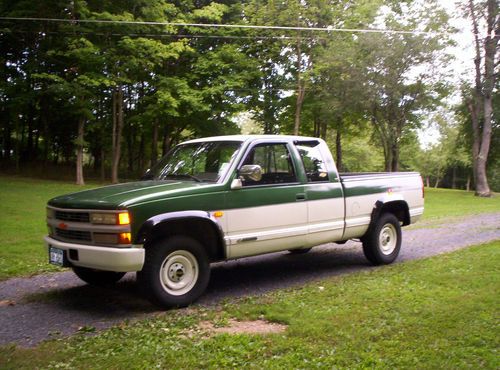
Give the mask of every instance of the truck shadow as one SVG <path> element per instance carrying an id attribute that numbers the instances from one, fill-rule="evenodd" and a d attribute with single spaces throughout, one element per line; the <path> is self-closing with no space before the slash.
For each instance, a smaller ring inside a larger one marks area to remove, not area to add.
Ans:
<path id="1" fill-rule="evenodd" d="M 299 255 L 286 252 L 275 253 L 213 264 L 211 270 L 211 280 L 205 293 L 195 304 L 207 306 L 214 305 L 227 298 L 236 298 L 262 294 L 274 290 L 294 286 L 330 276 L 334 276 L 356 271 L 369 267 L 359 245 L 352 243 L 346 246 L 318 246 L 308 253 Z M 129 274 L 120 282 L 112 286 L 98 287 L 80 284 L 66 288 L 55 289 L 47 292 L 31 294 L 23 299 L 30 303 L 40 303 L 56 306 L 60 309 L 83 312 L 106 319 L 120 318 L 125 319 L 129 317 L 160 311 L 145 298 L 136 283 L 134 274 Z"/>

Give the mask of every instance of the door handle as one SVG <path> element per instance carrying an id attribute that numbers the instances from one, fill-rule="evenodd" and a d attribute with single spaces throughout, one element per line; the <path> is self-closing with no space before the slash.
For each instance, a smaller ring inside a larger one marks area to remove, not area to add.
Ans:
<path id="1" fill-rule="evenodd" d="M 304 193 L 299 193 L 297 194 L 296 195 L 296 201 L 305 201 L 306 199 L 306 194 Z"/>

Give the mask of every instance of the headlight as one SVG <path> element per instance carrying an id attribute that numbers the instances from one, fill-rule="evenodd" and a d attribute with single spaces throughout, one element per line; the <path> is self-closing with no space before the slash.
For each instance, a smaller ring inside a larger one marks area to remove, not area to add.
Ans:
<path id="1" fill-rule="evenodd" d="M 90 215 L 90 219 L 91 223 L 96 224 L 109 224 L 116 225 L 117 223 L 117 214 L 113 213 L 93 213 Z"/>
<path id="2" fill-rule="evenodd" d="M 119 225 L 130 225 L 130 218 L 128 212 L 122 212 L 120 213 L 92 213 L 90 216 L 90 222 L 93 224 L 98 224 Z"/>

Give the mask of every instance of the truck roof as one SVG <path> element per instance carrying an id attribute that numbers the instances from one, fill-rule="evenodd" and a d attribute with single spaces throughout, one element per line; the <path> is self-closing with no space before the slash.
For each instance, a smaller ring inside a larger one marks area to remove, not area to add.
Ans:
<path id="1" fill-rule="evenodd" d="M 227 135 L 223 136 L 218 136 L 195 139 L 183 142 L 184 143 L 194 143 L 216 141 L 238 141 L 242 142 L 266 139 L 269 140 L 277 139 L 296 140 L 321 140 L 321 139 L 313 137 L 298 136 L 290 135 Z"/>

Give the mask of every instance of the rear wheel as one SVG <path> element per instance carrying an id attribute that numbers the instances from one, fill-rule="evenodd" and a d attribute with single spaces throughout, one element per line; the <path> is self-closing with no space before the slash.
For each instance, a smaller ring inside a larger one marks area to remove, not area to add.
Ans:
<path id="1" fill-rule="evenodd" d="M 202 245 L 194 239 L 182 236 L 175 236 L 149 246 L 146 251 L 145 262 L 142 271 L 137 273 L 137 280 L 141 287 L 152 302 L 162 307 L 180 307 L 187 306 L 198 298 L 205 290 L 208 284 L 210 273 L 208 258 Z"/>
<path id="2" fill-rule="evenodd" d="M 124 272 L 119 272 L 99 270 L 88 268 L 83 267 L 73 266 L 73 270 L 76 275 L 82 280 L 90 285 L 101 286 L 113 284 L 119 281 L 126 273 Z"/>
<path id="3" fill-rule="evenodd" d="M 372 225 L 362 240 L 363 246 L 363 251 L 366 257 L 371 263 L 375 265 L 390 264 L 396 259 L 399 254 L 402 240 L 400 223 L 396 216 L 390 213 L 383 213 L 374 225 Z"/>

